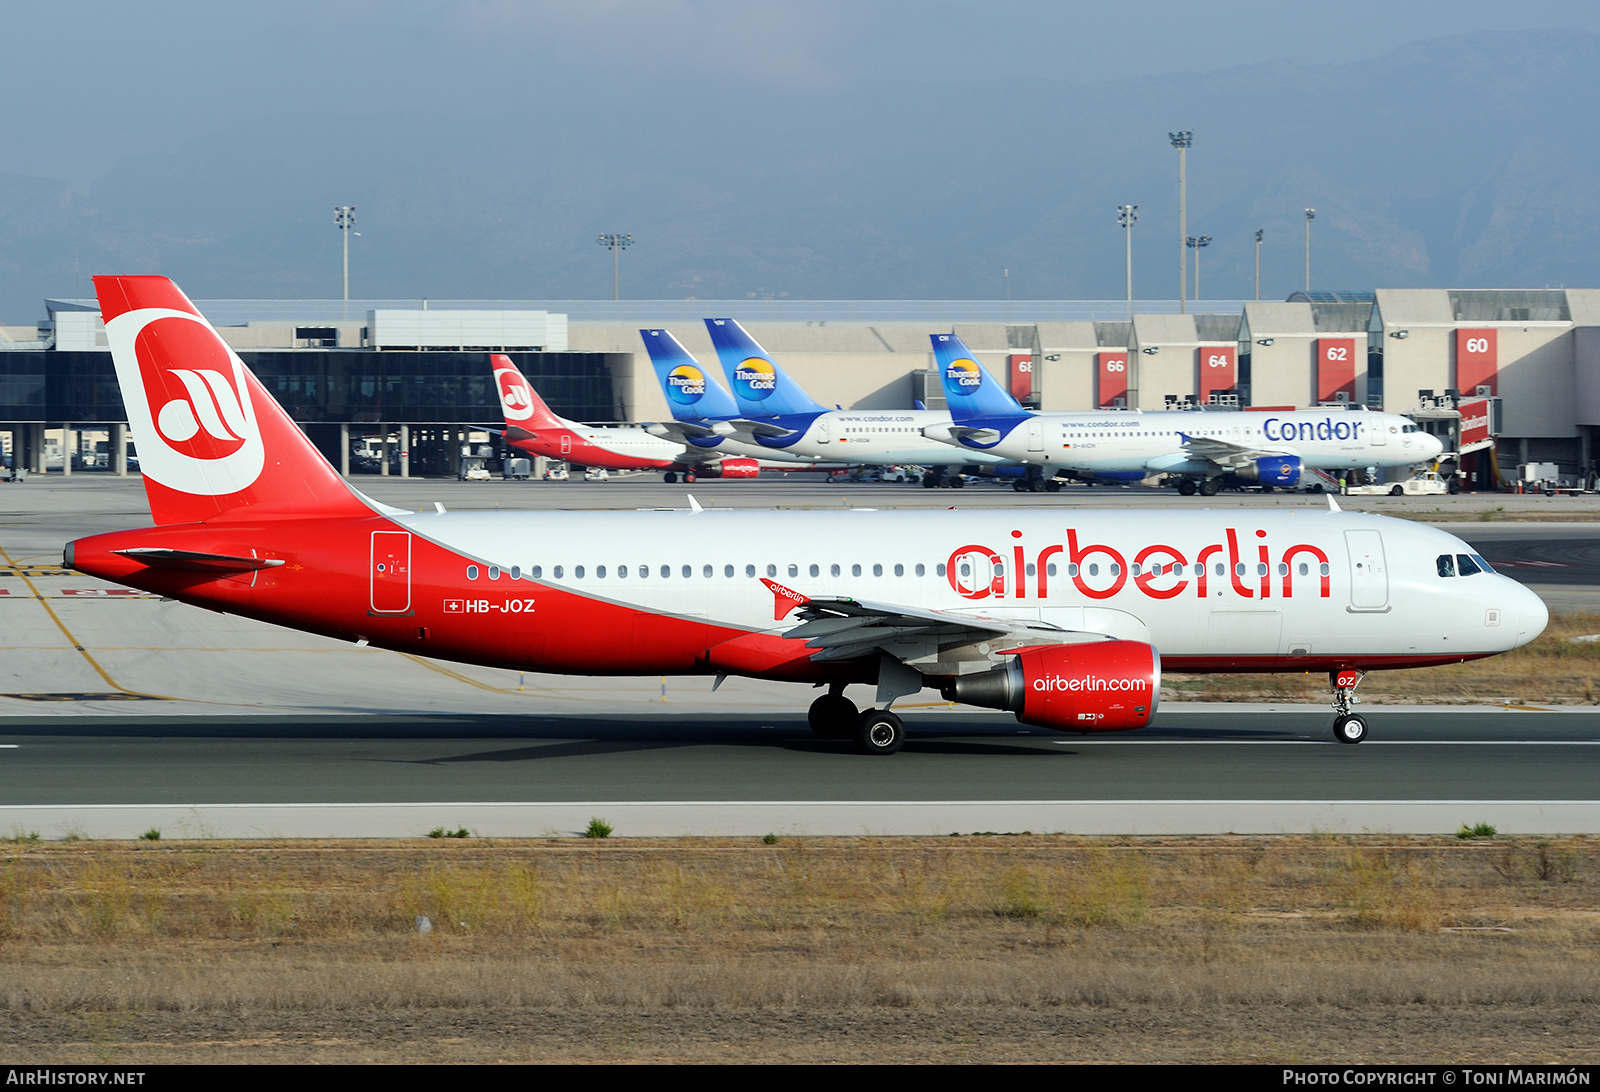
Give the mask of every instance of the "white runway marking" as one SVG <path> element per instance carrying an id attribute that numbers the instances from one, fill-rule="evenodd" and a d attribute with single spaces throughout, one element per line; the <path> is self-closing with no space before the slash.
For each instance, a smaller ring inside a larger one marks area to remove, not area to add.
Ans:
<path id="1" fill-rule="evenodd" d="M 1336 746 L 1347 746 L 1331 739 L 1325 740 L 1306 737 L 1294 740 L 1053 740 L 1056 745 L 1129 746 L 1297 746 L 1306 744 Z M 1600 746 L 1600 740 L 1367 740 L 1359 746 Z"/>

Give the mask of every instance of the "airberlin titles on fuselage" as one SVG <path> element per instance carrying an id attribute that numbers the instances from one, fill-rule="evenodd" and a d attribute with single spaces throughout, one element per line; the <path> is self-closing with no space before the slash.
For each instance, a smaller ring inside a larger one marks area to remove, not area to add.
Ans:
<path id="1" fill-rule="evenodd" d="M 944 567 L 950 587 L 965 599 L 1047 599 L 1051 594 L 1051 579 L 1065 577 L 1081 595 L 1094 600 L 1111 599 L 1126 589 L 1130 576 L 1136 590 L 1151 599 L 1173 599 L 1192 587 L 1197 598 L 1206 599 L 1221 593 L 1220 578 L 1227 576 L 1232 592 L 1243 598 L 1272 599 L 1274 576 L 1279 580 L 1278 598 L 1293 598 L 1296 594 L 1295 577 L 1315 582 L 1317 598 L 1331 597 L 1331 575 L 1328 551 L 1309 543 L 1296 543 L 1281 550 L 1275 564 L 1265 530 L 1257 529 L 1242 542 L 1238 529 L 1224 528 L 1223 540 L 1186 550 L 1160 542 L 1141 547 L 1129 560 L 1125 553 L 1107 544 L 1080 543 L 1077 530 L 1068 527 L 1064 543 L 1051 543 L 1030 552 L 1021 531 L 1013 530 L 1009 555 L 987 545 L 974 543 L 952 549 Z M 1246 553 L 1253 542 L 1254 557 Z"/>

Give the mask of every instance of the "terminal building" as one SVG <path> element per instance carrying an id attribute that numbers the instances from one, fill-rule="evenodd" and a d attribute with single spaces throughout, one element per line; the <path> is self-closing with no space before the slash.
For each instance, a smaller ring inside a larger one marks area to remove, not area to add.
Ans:
<path id="1" fill-rule="evenodd" d="M 1204 301 L 1184 313 L 1171 301 L 817 301 L 196 301 L 199 308 L 335 464 L 348 473 L 454 474 L 472 427 L 500 422 L 488 354 L 508 351 L 556 413 L 595 424 L 664 419 L 669 412 L 637 332 L 643 327 L 668 327 L 705 365 L 716 365 L 703 317 L 735 317 L 821 404 L 858 409 L 938 408 L 944 402 L 927 335 L 952 330 L 1028 405 L 1048 410 L 1364 407 L 1411 415 L 1458 452 L 1467 488 L 1502 487 L 1527 463 L 1555 463 L 1563 477 L 1594 480 L 1594 430 L 1600 426 L 1600 289 L 1484 290 L 1380 289 L 1370 292 L 1296 293 L 1286 301 Z M 35 327 L 0 327 L 0 438 L 19 466 L 120 469 L 126 420 L 94 300 L 47 300 L 46 319 Z"/>

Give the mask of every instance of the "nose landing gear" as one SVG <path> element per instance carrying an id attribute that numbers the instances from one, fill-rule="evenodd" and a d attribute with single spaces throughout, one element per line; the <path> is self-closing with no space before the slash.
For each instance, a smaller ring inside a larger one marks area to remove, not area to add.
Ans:
<path id="1" fill-rule="evenodd" d="M 1343 669 L 1336 672 L 1330 672 L 1330 684 L 1334 691 L 1332 706 L 1335 714 L 1331 725 L 1334 736 L 1339 742 L 1346 744 L 1358 744 L 1367 738 L 1368 727 L 1364 717 L 1351 711 L 1351 707 L 1361 701 L 1353 693 L 1367 672 L 1351 669 Z"/>

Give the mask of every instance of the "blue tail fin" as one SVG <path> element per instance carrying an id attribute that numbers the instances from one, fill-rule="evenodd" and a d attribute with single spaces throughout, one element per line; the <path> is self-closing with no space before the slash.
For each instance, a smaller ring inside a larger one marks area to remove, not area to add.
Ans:
<path id="1" fill-rule="evenodd" d="M 668 331 L 661 329 L 642 329 L 640 333 L 675 420 L 722 419 L 739 417 L 739 410 L 731 397 Z"/>
<path id="2" fill-rule="evenodd" d="M 801 414 L 825 412 L 824 407 L 817 403 L 789 377 L 736 321 L 731 319 L 705 319 L 706 324 L 725 374 L 742 413 L 759 416 Z"/>
<path id="3" fill-rule="evenodd" d="M 1027 412 L 976 358 L 955 334 L 936 334 L 930 336 L 938 369 L 953 420 L 957 422 L 975 418 L 996 418 L 1024 416 Z"/>

